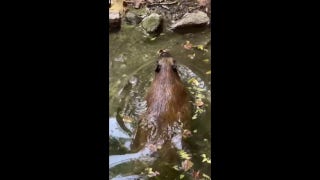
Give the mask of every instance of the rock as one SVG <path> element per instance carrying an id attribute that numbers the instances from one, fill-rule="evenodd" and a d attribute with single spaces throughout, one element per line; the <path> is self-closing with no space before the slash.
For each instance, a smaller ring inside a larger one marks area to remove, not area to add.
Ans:
<path id="1" fill-rule="evenodd" d="M 182 18 L 171 25 L 171 29 L 177 29 L 183 27 L 194 26 L 205 25 L 210 23 L 210 20 L 206 13 L 205 13 L 201 11 L 197 11 L 197 12 L 190 13 L 186 13 Z"/>
<path id="2" fill-rule="evenodd" d="M 109 14 L 109 31 L 113 31 L 118 30 L 120 29 L 121 23 L 120 12 L 116 11 L 110 11 Z"/>
<path id="3" fill-rule="evenodd" d="M 127 12 L 125 15 L 125 19 L 128 24 L 131 24 L 136 25 L 140 23 L 141 22 L 141 18 L 137 15 L 136 14 L 131 12 Z"/>
<path id="4" fill-rule="evenodd" d="M 143 19 L 142 23 L 142 27 L 149 33 L 153 33 L 157 31 L 161 25 L 162 21 L 162 19 L 160 15 L 155 13 L 153 13 L 147 17 Z"/>

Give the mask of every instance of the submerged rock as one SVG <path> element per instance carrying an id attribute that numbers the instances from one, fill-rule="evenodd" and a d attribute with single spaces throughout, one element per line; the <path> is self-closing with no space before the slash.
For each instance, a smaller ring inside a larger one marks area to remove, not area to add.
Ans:
<path id="1" fill-rule="evenodd" d="M 209 24 L 210 22 L 210 20 L 206 13 L 205 13 L 201 11 L 197 11 L 197 12 L 190 13 L 186 13 L 181 19 L 172 24 L 170 28 L 174 30 L 175 29 L 177 29 L 183 27 L 196 26 Z"/>
<path id="2" fill-rule="evenodd" d="M 142 23 L 142 27 L 149 33 L 153 33 L 157 31 L 161 25 L 162 21 L 162 19 L 161 15 L 154 13 L 153 13 L 147 17 L 143 19 Z"/>
<path id="3" fill-rule="evenodd" d="M 120 29 L 121 23 L 120 12 L 116 11 L 110 11 L 109 14 L 109 31 L 113 31 L 118 30 Z"/>
<path id="4" fill-rule="evenodd" d="M 136 25 L 140 23 L 142 19 L 136 14 L 131 12 L 127 12 L 125 15 L 125 19 L 128 24 L 131 24 Z"/>

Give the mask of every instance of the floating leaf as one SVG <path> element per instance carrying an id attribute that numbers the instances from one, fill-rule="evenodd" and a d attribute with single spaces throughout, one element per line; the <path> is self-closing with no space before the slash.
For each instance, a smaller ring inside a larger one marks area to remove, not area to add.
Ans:
<path id="1" fill-rule="evenodd" d="M 183 179 L 184 177 L 184 175 L 182 173 L 180 176 L 180 179 Z"/>
<path id="2" fill-rule="evenodd" d="M 192 83 L 195 79 L 196 78 L 192 78 L 188 80 L 188 83 Z"/>
<path id="3" fill-rule="evenodd" d="M 192 176 L 194 179 L 198 179 L 200 174 L 200 170 L 196 171 L 195 170 L 192 174 Z"/>
<path id="4" fill-rule="evenodd" d="M 207 175 L 204 173 L 202 173 L 202 176 L 207 179 L 211 180 L 211 178 Z"/>
<path id="5" fill-rule="evenodd" d="M 180 149 L 179 154 L 182 159 L 186 159 L 187 160 L 191 159 L 191 155 L 182 150 L 181 151 Z"/>
<path id="6" fill-rule="evenodd" d="M 124 116 L 123 119 L 123 121 L 128 123 L 132 123 L 133 120 L 134 119 L 129 116 Z"/>
<path id="7" fill-rule="evenodd" d="M 190 54 L 187 56 L 191 59 L 194 59 L 195 55 L 195 53 L 194 54 Z"/>
<path id="8" fill-rule="evenodd" d="M 188 171 L 193 165 L 193 163 L 191 161 L 187 159 L 188 160 L 183 161 L 182 164 L 182 168 L 184 171 Z"/>
<path id="9" fill-rule="evenodd" d="M 197 49 L 202 50 L 204 49 L 204 46 L 203 45 L 199 45 L 198 44 Z"/>
<path id="10" fill-rule="evenodd" d="M 206 62 L 209 62 L 209 59 L 205 59 L 202 61 Z"/>
<path id="11" fill-rule="evenodd" d="M 149 40 L 153 41 L 157 38 L 155 37 L 154 37 Z"/>
<path id="12" fill-rule="evenodd" d="M 197 129 L 196 129 L 192 131 L 194 132 L 192 133 L 197 133 Z"/>
<path id="13" fill-rule="evenodd" d="M 159 175 L 161 174 L 157 171 L 153 172 L 152 169 L 153 168 L 146 168 L 145 170 L 147 173 L 148 177 L 153 177 Z"/>
<path id="14" fill-rule="evenodd" d="M 199 82 L 194 78 L 192 78 L 187 82 L 197 86 L 199 85 Z"/>
<path id="15" fill-rule="evenodd" d="M 174 167 L 173 165 L 173 169 L 177 170 L 178 172 L 180 170 L 178 166 L 179 165 L 175 165 Z"/>
<path id="16" fill-rule="evenodd" d="M 191 41 L 186 41 L 186 42 L 183 46 L 184 48 L 188 50 L 192 49 L 193 45 L 189 42 Z"/>
<path id="17" fill-rule="evenodd" d="M 206 163 L 211 164 L 211 159 L 206 157 L 206 156 L 207 155 L 203 154 L 200 156 L 203 157 L 202 163 L 203 162 L 208 162 Z"/>
<path id="18" fill-rule="evenodd" d="M 192 135 L 191 131 L 190 131 L 186 129 L 183 131 L 183 136 L 182 134 L 183 138 L 187 138 L 191 136 L 192 136 Z"/>
<path id="19" fill-rule="evenodd" d="M 200 107 L 204 105 L 203 101 L 200 99 L 196 99 L 195 103 L 197 107 Z"/>

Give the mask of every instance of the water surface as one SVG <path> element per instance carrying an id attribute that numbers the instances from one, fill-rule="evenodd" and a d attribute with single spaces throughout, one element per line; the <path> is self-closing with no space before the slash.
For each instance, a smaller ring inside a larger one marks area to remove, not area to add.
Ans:
<path id="1" fill-rule="evenodd" d="M 140 27 L 123 24 L 119 32 L 109 34 L 109 116 L 109 156 L 112 161 L 118 161 L 109 167 L 110 179 L 135 179 L 148 167 L 153 167 L 153 171 L 157 171 L 161 174 L 155 177 L 158 179 L 178 179 L 182 171 L 178 171 L 172 168 L 172 165 L 156 159 L 157 165 L 154 165 L 154 158 L 144 158 L 132 161 L 125 160 L 133 154 L 130 151 L 130 144 L 132 140 L 132 133 L 136 127 L 138 118 L 146 109 L 146 104 L 144 97 L 153 79 L 154 75 L 155 64 L 157 57 L 157 51 L 161 49 L 168 49 L 178 64 L 178 70 L 181 78 L 185 85 L 190 88 L 194 85 L 190 84 L 190 79 L 194 78 L 197 83 L 197 87 L 203 90 L 201 93 L 204 97 L 202 99 L 205 111 L 192 120 L 192 136 L 186 140 L 189 145 L 188 150 L 192 156 L 191 160 L 194 164 L 192 168 L 213 177 L 214 176 L 210 169 L 211 164 L 202 161 L 201 154 L 205 154 L 211 158 L 211 129 L 211 85 L 210 64 L 212 59 L 211 54 L 211 42 L 210 27 L 204 28 L 192 33 L 176 33 L 165 30 L 162 34 L 155 38 L 147 36 Z M 188 50 L 183 47 L 187 40 L 194 45 L 204 45 L 206 51 L 195 48 Z M 190 93 L 194 99 L 197 92 L 190 89 Z M 190 179 L 186 172 L 184 179 Z"/>

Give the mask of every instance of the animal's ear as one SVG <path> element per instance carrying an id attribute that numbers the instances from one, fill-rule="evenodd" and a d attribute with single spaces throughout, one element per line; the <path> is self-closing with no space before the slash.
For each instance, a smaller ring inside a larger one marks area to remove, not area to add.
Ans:
<path id="1" fill-rule="evenodd" d="M 157 66 L 155 70 L 155 72 L 159 72 L 161 68 L 161 65 L 159 64 L 157 64 Z"/>
<path id="2" fill-rule="evenodd" d="M 172 66 L 173 71 L 177 72 L 177 66 L 178 65 L 174 64 Z"/>

